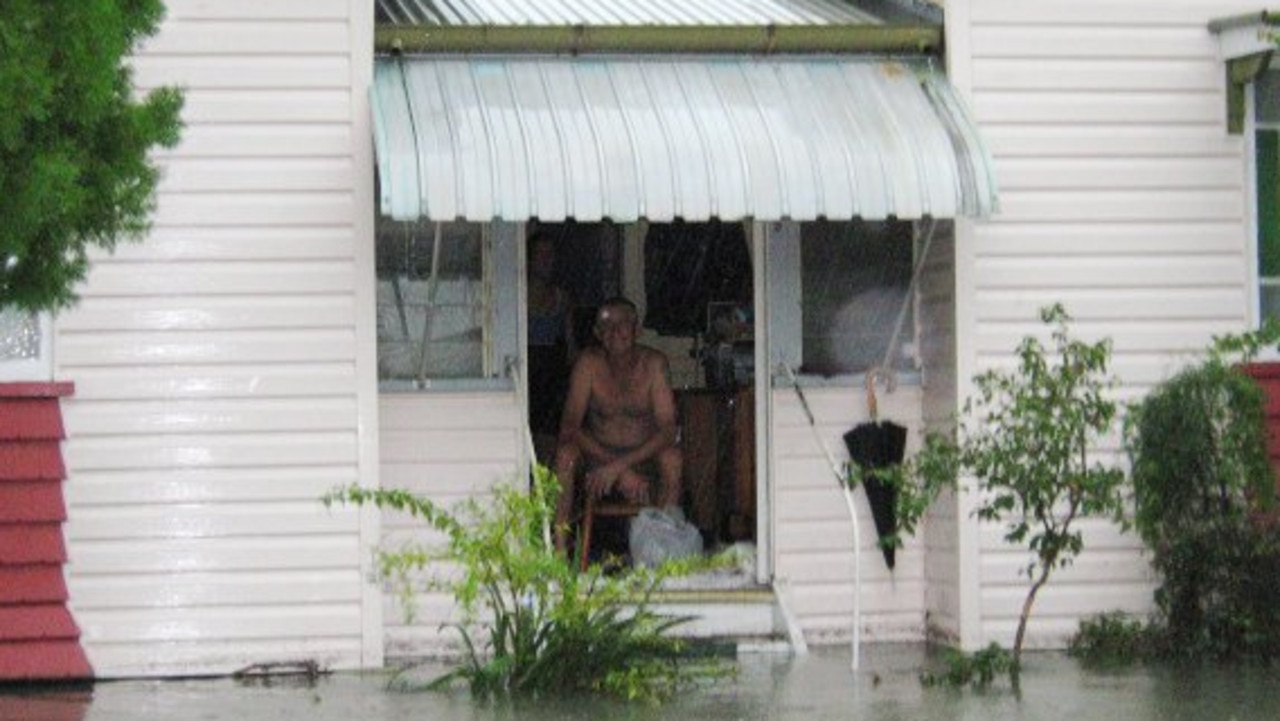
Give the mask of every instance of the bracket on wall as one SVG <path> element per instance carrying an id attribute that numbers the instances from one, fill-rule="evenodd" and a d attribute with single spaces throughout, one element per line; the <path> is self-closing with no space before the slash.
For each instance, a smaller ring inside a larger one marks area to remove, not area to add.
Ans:
<path id="1" fill-rule="evenodd" d="M 1227 125 L 1229 134 L 1236 135 L 1242 134 L 1245 126 L 1245 88 L 1268 68 L 1277 43 L 1275 26 L 1280 25 L 1280 16 L 1264 10 L 1260 12 L 1214 20 L 1209 23 L 1209 30 L 1218 36 L 1221 57 L 1226 67 L 1226 77 Z"/>

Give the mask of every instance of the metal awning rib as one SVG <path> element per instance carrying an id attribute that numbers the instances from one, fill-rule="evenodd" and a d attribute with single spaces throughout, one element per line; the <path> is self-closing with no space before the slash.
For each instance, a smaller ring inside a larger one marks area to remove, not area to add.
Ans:
<path id="1" fill-rule="evenodd" d="M 372 93 L 382 212 L 396 219 L 471 220 L 614 220 L 619 222 L 756 218 L 760 220 L 986 216 L 996 209 L 996 190 L 989 159 L 974 124 L 945 78 L 926 64 L 847 58 L 576 59 L 492 58 L 446 59 L 406 57 L 379 59 Z"/>

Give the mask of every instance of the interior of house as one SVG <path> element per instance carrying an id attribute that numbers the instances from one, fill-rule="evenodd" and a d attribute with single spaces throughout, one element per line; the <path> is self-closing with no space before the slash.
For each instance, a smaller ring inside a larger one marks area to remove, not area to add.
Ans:
<path id="1" fill-rule="evenodd" d="M 528 226 L 529 307 L 530 417 L 541 462 L 550 465 L 559 413 L 573 354 L 595 341 L 592 325 L 601 302 L 613 296 L 626 295 L 641 307 L 641 329 L 637 341 L 667 355 L 678 414 L 679 442 L 684 458 L 682 508 L 688 521 L 697 527 L 707 550 L 755 540 L 755 435 L 752 267 L 746 229 L 742 223 L 677 223 L 628 228 L 614 224 L 569 222 Z M 591 557 L 626 554 L 625 524 L 630 513 L 624 512 L 593 522 L 589 544 Z M 567 348 L 548 351 L 547 316 L 563 313 Z M 542 290 L 547 282 L 557 290 L 553 294 Z M 628 232 L 635 240 L 629 253 Z"/>
<path id="2" fill-rule="evenodd" d="M 769 239 L 770 297 L 757 304 L 751 233 L 760 231 L 747 222 L 612 223 L 607 221 L 540 223 L 395 222 L 381 217 L 378 227 L 378 350 L 380 386 L 384 392 L 503 391 L 517 382 L 526 393 L 529 426 L 538 460 L 551 466 L 572 359 L 577 351 L 595 342 L 592 325 L 601 302 L 620 294 L 637 303 L 642 320 L 637 342 L 664 352 L 669 363 L 683 460 L 681 508 L 709 551 L 759 540 L 757 437 L 756 309 L 794 309 L 794 317 L 770 320 L 770 353 L 785 355 L 796 374 L 810 382 L 856 386 L 865 370 L 890 364 L 899 373 L 917 367 L 910 319 L 913 300 L 909 290 L 920 225 L 896 220 L 797 223 L 791 235 Z M 593 554 L 626 555 L 626 514 L 601 524 Z M 513 359 L 527 358 L 527 379 L 512 373 Z"/>

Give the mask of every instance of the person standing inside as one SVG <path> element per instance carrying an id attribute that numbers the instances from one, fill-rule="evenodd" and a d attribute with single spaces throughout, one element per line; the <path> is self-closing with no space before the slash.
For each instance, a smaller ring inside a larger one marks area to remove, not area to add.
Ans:
<path id="1" fill-rule="evenodd" d="M 559 429 L 561 412 L 567 391 L 572 349 L 571 325 L 573 312 L 573 299 L 555 280 L 556 247 L 551 236 L 539 231 L 531 236 L 528 247 L 528 321 L 529 421 L 537 454 L 541 462 L 549 463 Z"/>

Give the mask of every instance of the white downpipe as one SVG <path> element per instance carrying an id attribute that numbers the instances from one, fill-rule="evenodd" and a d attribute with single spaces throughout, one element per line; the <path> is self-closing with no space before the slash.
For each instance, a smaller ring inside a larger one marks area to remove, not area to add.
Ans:
<path id="1" fill-rule="evenodd" d="M 841 489 L 851 521 L 853 537 L 853 566 L 854 580 L 851 653 L 851 669 L 856 672 L 859 668 L 861 625 L 860 599 L 861 591 L 860 568 L 860 526 L 853 498 L 853 492 L 846 480 L 844 473 L 834 454 L 817 429 L 816 422 L 798 381 L 792 369 L 786 364 L 780 364 L 793 386 L 817 442 L 824 454 Z"/>
<path id="2" fill-rule="evenodd" d="M 782 618 L 793 654 L 800 656 L 807 655 L 809 651 L 803 632 L 793 610 L 791 590 L 789 583 L 785 579 L 779 578 L 774 581 L 774 592 L 779 611 Z"/>

